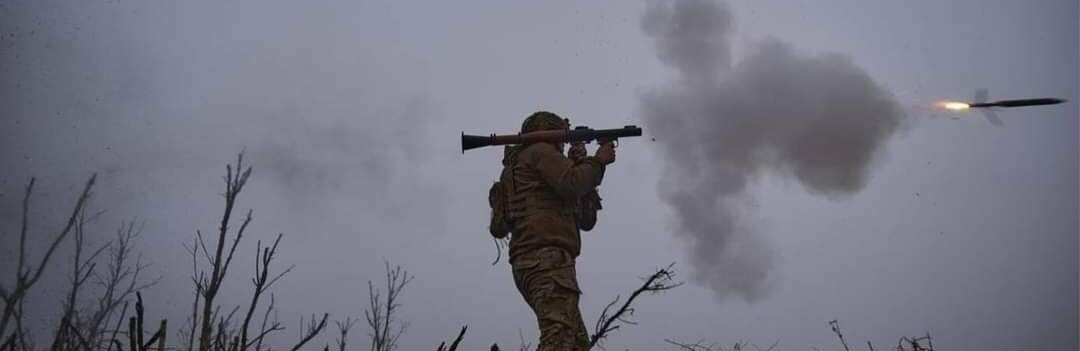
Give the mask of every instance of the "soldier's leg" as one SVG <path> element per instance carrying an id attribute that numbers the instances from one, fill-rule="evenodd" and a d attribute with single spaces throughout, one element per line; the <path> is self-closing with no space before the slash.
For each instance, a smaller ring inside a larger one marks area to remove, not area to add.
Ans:
<path id="1" fill-rule="evenodd" d="M 535 297 L 536 312 L 541 333 L 539 350 L 543 351 L 550 350 L 586 350 L 588 344 L 586 330 L 578 307 L 579 292 L 557 283 L 551 293 Z"/>
<path id="2" fill-rule="evenodd" d="M 538 350 L 586 350 L 588 346 L 587 332 L 579 310 L 579 300 L 580 290 L 577 283 L 573 257 L 564 250 L 556 248 L 545 248 L 521 257 L 513 262 L 515 282 L 523 296 L 536 315 L 541 334 Z"/>

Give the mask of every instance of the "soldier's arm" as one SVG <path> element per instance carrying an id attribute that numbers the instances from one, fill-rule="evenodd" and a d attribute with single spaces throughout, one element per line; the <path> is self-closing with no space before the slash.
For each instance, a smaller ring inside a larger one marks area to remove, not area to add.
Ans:
<path id="1" fill-rule="evenodd" d="M 538 143 L 531 147 L 534 151 L 532 159 L 533 165 L 538 171 L 545 182 L 557 193 L 565 199 L 575 201 L 601 184 L 605 166 L 593 157 L 587 157 L 576 164 L 562 154 L 552 145 L 544 143 Z"/>

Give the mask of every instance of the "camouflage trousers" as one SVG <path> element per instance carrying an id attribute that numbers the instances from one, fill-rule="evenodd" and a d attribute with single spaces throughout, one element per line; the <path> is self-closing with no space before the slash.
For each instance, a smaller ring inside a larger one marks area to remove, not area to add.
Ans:
<path id="1" fill-rule="evenodd" d="M 553 247 L 548 247 L 521 254 L 511 260 L 515 283 L 519 291 L 536 315 L 540 331 L 540 341 L 537 351 L 588 350 L 587 332 L 579 310 L 579 296 L 581 292 L 577 284 L 574 258 L 566 250 Z"/>

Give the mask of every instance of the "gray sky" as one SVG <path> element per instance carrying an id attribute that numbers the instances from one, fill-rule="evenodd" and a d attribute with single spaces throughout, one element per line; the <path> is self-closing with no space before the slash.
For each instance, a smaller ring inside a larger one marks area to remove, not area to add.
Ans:
<path id="1" fill-rule="evenodd" d="M 495 252 L 486 232 L 486 190 L 498 173 L 499 149 L 459 152 L 459 133 L 510 132 L 531 112 L 544 108 L 591 127 L 645 126 L 639 98 L 678 79 L 678 72 L 664 64 L 641 23 L 647 2 L 452 3 L 331 1 L 285 2 L 210 2 L 0 1 L 0 236 L 0 259 L 13 260 L 20 191 L 31 175 L 39 178 L 32 219 L 37 233 L 51 232 L 88 174 L 98 171 L 100 183 L 91 206 L 109 211 L 92 229 L 109 236 L 122 219 L 136 217 L 147 223 L 140 249 L 164 281 L 146 294 L 151 313 L 179 321 L 190 301 L 189 258 L 182 247 L 197 229 L 212 230 L 220 213 L 223 166 L 244 148 L 255 171 L 239 206 L 256 210 L 251 238 L 226 288 L 228 304 L 247 297 L 254 240 L 285 232 L 279 266 L 298 265 L 275 289 L 288 340 L 295 338 L 297 316 L 324 311 L 360 317 L 366 302 L 366 280 L 380 278 L 383 258 L 404 266 L 417 277 L 403 295 L 403 318 L 411 322 L 401 349 L 429 349 L 468 323 L 465 348 L 518 344 L 518 330 L 534 338 L 536 323 L 515 289 L 506 262 L 491 267 Z M 930 331 L 941 349 L 1078 348 L 1078 227 L 1078 4 L 1074 1 L 730 1 L 732 61 L 737 64 L 767 40 L 785 41 L 800 55 L 842 54 L 907 108 L 902 128 L 886 140 L 861 190 L 838 198 L 816 195 L 788 177 L 765 172 L 748 183 L 741 219 L 772 252 L 769 295 L 759 299 L 723 298 L 693 278 L 688 246 L 660 189 L 668 162 L 660 141 L 625 140 L 601 190 L 605 203 L 597 229 L 585 234 L 579 269 L 587 325 L 610 299 L 633 289 L 650 270 L 674 261 L 689 284 L 664 295 L 642 297 L 636 315 L 639 325 L 620 329 L 607 344 L 609 349 L 668 349 L 663 338 L 768 344 L 779 338 L 782 349 L 839 348 L 826 322 L 838 318 L 851 343 L 889 345 L 902 336 Z M 968 99 L 977 87 L 989 88 L 991 98 L 1060 97 L 1068 104 L 1002 111 L 1005 127 L 995 128 L 976 114 L 954 115 L 926 108 L 938 99 Z M 60 293 L 43 284 L 30 313 L 45 323 Z"/>

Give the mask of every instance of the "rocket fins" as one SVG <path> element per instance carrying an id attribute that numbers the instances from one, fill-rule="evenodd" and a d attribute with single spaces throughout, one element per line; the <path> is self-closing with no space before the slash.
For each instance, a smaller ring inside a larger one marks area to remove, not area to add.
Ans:
<path id="1" fill-rule="evenodd" d="M 974 97 L 974 103 L 986 103 L 988 100 L 988 90 L 984 88 L 978 88 L 980 89 L 976 89 Z"/>
<path id="2" fill-rule="evenodd" d="M 994 110 L 990 108 L 982 108 L 981 111 L 986 119 L 992 124 L 997 127 L 1000 127 L 1004 125 L 1003 121 L 999 118 Z"/>

